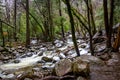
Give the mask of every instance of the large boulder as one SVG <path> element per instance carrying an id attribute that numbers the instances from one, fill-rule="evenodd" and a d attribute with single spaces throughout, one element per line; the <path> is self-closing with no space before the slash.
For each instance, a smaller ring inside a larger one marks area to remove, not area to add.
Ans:
<path id="1" fill-rule="evenodd" d="M 88 55 L 81 55 L 80 57 L 76 57 L 82 60 L 84 62 L 88 62 L 90 64 L 97 64 L 104 65 L 104 61 L 103 61 L 100 59 L 94 56 Z"/>
<path id="2" fill-rule="evenodd" d="M 55 68 L 55 72 L 57 76 L 62 76 L 70 72 L 72 72 L 72 61 L 69 59 L 63 59 L 56 64 L 54 70 Z"/>
<path id="3" fill-rule="evenodd" d="M 78 57 L 73 61 L 72 67 L 73 73 L 76 74 L 88 75 L 89 73 L 89 63 L 85 61 L 82 61 L 82 59 Z"/>

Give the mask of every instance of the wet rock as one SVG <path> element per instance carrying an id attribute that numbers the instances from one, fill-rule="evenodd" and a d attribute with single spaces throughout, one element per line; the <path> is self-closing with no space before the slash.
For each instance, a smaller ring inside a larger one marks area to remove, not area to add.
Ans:
<path id="1" fill-rule="evenodd" d="M 37 56 L 42 56 L 43 54 L 42 50 L 41 52 L 40 50 L 37 54 L 39 55 Z"/>
<path id="2" fill-rule="evenodd" d="M 56 56 L 54 56 L 53 59 L 53 61 L 57 61 L 55 62 L 60 61 L 60 57 Z"/>
<path id="3" fill-rule="evenodd" d="M 66 57 L 62 52 L 61 54 L 60 52 L 59 57 L 62 59 L 66 58 Z"/>
<path id="4" fill-rule="evenodd" d="M 20 60 L 14 60 L 14 63 L 20 63 Z"/>
<path id="5" fill-rule="evenodd" d="M 23 53 L 24 51 L 20 49 L 18 49 L 19 54 L 20 53 Z"/>
<path id="6" fill-rule="evenodd" d="M 23 79 L 26 80 L 31 80 L 33 79 L 27 78 Z"/>
<path id="7" fill-rule="evenodd" d="M 14 74 L 10 74 L 6 75 L 0 74 L 0 76 L 1 78 L 6 80 L 9 79 L 9 80 L 13 79 L 14 80 L 15 76 Z"/>
<path id="8" fill-rule="evenodd" d="M 11 48 L 12 51 L 15 51 L 15 48 Z"/>
<path id="9" fill-rule="evenodd" d="M 22 46 L 18 46 L 18 49 L 22 49 L 23 47 Z"/>
<path id="10" fill-rule="evenodd" d="M 59 48 L 63 46 L 63 41 L 57 40 L 54 41 L 56 47 Z"/>
<path id="11" fill-rule="evenodd" d="M 3 61 L 4 57 L 1 53 L 0 58 L 1 61 L 2 59 Z"/>
<path id="12" fill-rule="evenodd" d="M 76 58 L 73 62 L 73 66 L 72 64 L 73 68 L 73 73 L 78 74 L 86 75 L 89 74 L 89 63 L 87 62 L 82 61 L 80 58 Z"/>
<path id="13" fill-rule="evenodd" d="M 34 56 L 33 55 L 33 54 L 29 52 L 25 55 L 28 57 Z"/>
<path id="14" fill-rule="evenodd" d="M 32 39 L 31 44 L 36 44 L 37 42 L 37 40 L 33 40 Z"/>
<path id="15" fill-rule="evenodd" d="M 26 58 L 28 56 L 26 54 L 22 54 L 24 55 L 20 56 L 20 58 Z"/>
<path id="16" fill-rule="evenodd" d="M 68 58 L 72 58 L 77 56 L 77 54 L 75 53 L 72 54 L 68 56 Z"/>
<path id="17" fill-rule="evenodd" d="M 18 80 L 24 80 L 26 78 L 32 78 L 36 77 L 34 74 L 34 72 L 30 70 L 28 71 L 24 70 L 26 71 L 22 72 L 18 77 L 17 75 Z"/>
<path id="18" fill-rule="evenodd" d="M 81 45 L 80 48 L 85 48 L 87 46 L 85 45 Z"/>
<path id="19" fill-rule="evenodd" d="M 30 52 L 35 52 L 36 51 L 33 47 L 32 49 L 31 47 Z"/>
<path id="20" fill-rule="evenodd" d="M 72 61 L 69 59 L 64 59 L 60 61 L 55 65 L 55 72 L 57 76 L 62 76 L 72 71 Z"/>
<path id="21" fill-rule="evenodd" d="M 58 48 L 62 47 L 62 44 L 61 43 L 57 43 L 54 45 Z"/>
<path id="22" fill-rule="evenodd" d="M 47 48 L 46 48 L 42 47 L 44 48 L 39 49 L 43 52 L 47 51 Z"/>
<path id="23" fill-rule="evenodd" d="M 4 48 L 0 46 L 0 52 L 4 51 Z"/>
<path id="24" fill-rule="evenodd" d="M 44 57 L 43 56 L 41 60 L 44 60 L 46 62 L 52 62 L 54 60 L 52 58 Z"/>
<path id="25" fill-rule="evenodd" d="M 53 69 L 55 65 L 56 64 L 50 63 L 45 63 L 42 67 L 42 69 L 46 70 L 49 69 Z"/>
<path id="26" fill-rule="evenodd" d="M 44 60 L 41 60 L 37 61 L 37 63 L 45 63 L 45 61 Z"/>
<path id="27" fill-rule="evenodd" d="M 15 55 L 19 53 L 15 50 L 16 51 L 13 51 L 14 56 Z"/>

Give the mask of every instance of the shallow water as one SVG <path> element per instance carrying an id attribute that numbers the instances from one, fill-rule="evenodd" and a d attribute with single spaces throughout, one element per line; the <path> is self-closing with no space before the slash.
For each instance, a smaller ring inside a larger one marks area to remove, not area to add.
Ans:
<path id="1" fill-rule="evenodd" d="M 18 61 L 18 59 L 21 61 L 18 63 L 9 63 L 1 65 L 0 66 L 1 71 L 2 70 L 17 69 L 29 66 L 31 66 L 35 64 L 42 59 L 43 56 L 47 56 L 49 58 L 53 58 L 58 59 L 55 61 L 59 61 L 60 60 L 58 56 L 59 55 L 55 55 L 57 54 L 55 53 L 51 50 L 52 51 L 48 51 L 44 52 L 42 56 L 40 56 L 36 55 L 40 53 L 38 51 L 37 54 L 32 54 L 34 55 L 30 57 L 22 58 L 17 58 Z M 73 46 L 73 44 L 72 40 L 68 39 L 70 40 L 67 40 L 67 45 L 60 48 L 57 48 L 62 51 L 68 48 L 68 46 Z M 88 54 L 88 49 L 81 48 L 79 48 L 80 52 L 80 55 L 86 55 L 90 55 L 90 53 Z M 64 55 L 64 58 L 68 57 L 67 58 L 71 57 L 69 58 L 76 57 L 77 56 L 76 52 L 73 50 L 71 50 L 72 54 L 70 54 L 70 55 L 65 57 Z M 85 43 L 82 43 L 87 46 L 86 48 L 88 48 L 89 45 Z M 45 66 L 44 64 L 43 66 Z"/>

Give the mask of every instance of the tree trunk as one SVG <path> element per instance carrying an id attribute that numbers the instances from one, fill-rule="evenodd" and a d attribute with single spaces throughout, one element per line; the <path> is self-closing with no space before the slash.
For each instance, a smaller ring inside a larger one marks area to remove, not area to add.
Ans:
<path id="1" fill-rule="evenodd" d="M 88 9 L 90 9 L 91 21 L 93 29 L 92 30 L 92 35 L 93 35 L 97 32 L 95 22 L 94 18 L 93 9 L 92 5 L 91 0 L 90 1 L 90 8 Z"/>
<path id="2" fill-rule="evenodd" d="M 117 52 L 118 50 L 119 52 L 120 40 L 120 25 L 119 27 L 117 35 L 117 39 L 116 37 L 114 44 L 113 42 L 113 51 Z"/>
<path id="3" fill-rule="evenodd" d="M 16 19 L 17 9 L 16 11 L 17 7 L 17 0 L 14 0 L 14 40 L 17 41 L 17 37 L 16 34 L 17 34 L 16 27 L 17 29 L 16 23 Z"/>
<path id="4" fill-rule="evenodd" d="M 107 0 L 103 0 L 104 14 L 104 21 L 106 33 L 106 39 L 107 37 L 106 46 L 107 48 L 111 48 L 112 47 L 111 42 L 112 33 L 113 21 L 114 7 L 114 0 L 110 0 L 110 18 L 108 18 L 108 14 L 109 16 L 108 11 L 108 7 L 107 9 L 108 1 Z M 108 22 L 108 20 L 109 20 L 109 21 Z"/>
<path id="5" fill-rule="evenodd" d="M 5 41 L 3 33 L 2 25 L 2 21 L 0 19 L 0 29 L 2 41 L 3 45 L 2 43 L 3 48 L 5 45 Z"/>
<path id="6" fill-rule="evenodd" d="M 70 2 L 69 1 L 71 0 L 65 0 L 65 2 L 67 6 L 68 14 L 70 19 L 71 27 L 72 38 L 74 45 L 77 55 L 78 56 L 80 56 L 79 50 L 77 44 L 75 34 L 74 21 L 71 10 Z"/>
<path id="7" fill-rule="evenodd" d="M 90 50 L 92 55 L 94 55 L 94 52 L 92 40 L 92 30 L 91 23 L 90 10 L 89 1 L 87 0 L 86 3 L 87 7 L 87 11 L 88 23 L 89 29 L 88 33 L 89 31 L 90 43 Z"/>
<path id="8" fill-rule="evenodd" d="M 61 5 L 61 1 L 59 0 L 59 14 L 61 18 L 60 21 L 61 29 L 63 40 L 65 38 L 64 33 L 63 23 L 62 16 L 62 12 Z"/>
<path id="9" fill-rule="evenodd" d="M 29 0 L 26 0 L 26 47 L 29 47 L 30 45 L 30 33 L 29 20 Z"/>
<path id="10" fill-rule="evenodd" d="M 54 33 L 53 23 L 52 14 L 52 4 L 51 0 L 47 0 L 48 2 L 48 7 L 47 5 L 48 9 L 48 13 L 49 19 L 48 17 L 49 27 L 49 33 L 50 31 L 49 36 L 50 39 L 53 43 Z"/>

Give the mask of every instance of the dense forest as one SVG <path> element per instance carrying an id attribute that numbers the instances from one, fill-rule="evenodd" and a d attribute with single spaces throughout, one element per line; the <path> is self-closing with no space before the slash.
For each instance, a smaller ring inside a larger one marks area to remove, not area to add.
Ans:
<path id="1" fill-rule="evenodd" d="M 0 0 L 0 80 L 119 80 L 120 73 L 119 69 L 120 65 L 120 51 L 119 53 L 120 47 L 120 14 L 119 16 L 120 8 L 120 0 Z"/>

